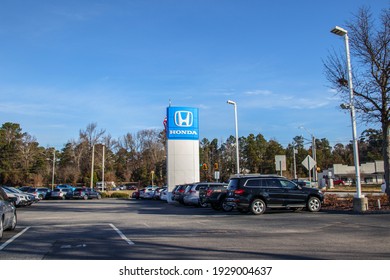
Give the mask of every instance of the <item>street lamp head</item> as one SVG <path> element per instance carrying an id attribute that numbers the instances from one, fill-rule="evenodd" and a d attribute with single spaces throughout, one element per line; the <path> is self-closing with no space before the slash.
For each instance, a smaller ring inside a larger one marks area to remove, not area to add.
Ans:
<path id="1" fill-rule="evenodd" d="M 335 34 L 339 36 L 343 36 L 347 34 L 347 30 L 344 29 L 338 26 L 335 26 L 331 31 L 331 33 Z"/>
<path id="2" fill-rule="evenodd" d="M 230 100 L 228 100 L 227 103 L 232 105 L 236 105 L 236 103 L 234 101 Z"/>
<path id="3" fill-rule="evenodd" d="M 351 105 L 346 103 L 342 103 L 341 105 L 340 103 L 340 107 L 343 109 L 351 109 Z"/>

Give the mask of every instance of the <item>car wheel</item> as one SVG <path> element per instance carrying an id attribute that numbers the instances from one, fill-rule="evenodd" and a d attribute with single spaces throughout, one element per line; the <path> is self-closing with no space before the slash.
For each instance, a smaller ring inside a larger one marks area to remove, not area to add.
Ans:
<path id="1" fill-rule="evenodd" d="M 11 231 L 15 229 L 17 224 L 17 215 L 15 211 L 13 218 L 12 219 L 11 227 L 7 230 L 11 230 Z"/>
<path id="2" fill-rule="evenodd" d="M 250 209 L 253 214 L 258 215 L 262 214 L 264 213 L 266 209 L 266 205 L 264 201 L 261 199 L 255 199 L 251 204 Z"/>
<path id="3" fill-rule="evenodd" d="M 3 229 L 4 231 L 3 226 L 3 221 L 4 220 L 0 219 L 0 239 L 2 239 L 3 235 Z"/>
<path id="4" fill-rule="evenodd" d="M 230 212 L 232 211 L 234 207 L 230 205 L 227 204 L 226 201 L 223 201 L 221 205 L 222 206 L 222 210 L 225 212 Z"/>
<path id="5" fill-rule="evenodd" d="M 88 200 L 88 196 L 86 195 L 84 195 L 83 198 L 84 200 Z"/>
<path id="6" fill-rule="evenodd" d="M 311 212 L 318 212 L 321 208 L 321 202 L 319 198 L 315 197 L 310 197 L 307 203 L 307 209 Z"/>

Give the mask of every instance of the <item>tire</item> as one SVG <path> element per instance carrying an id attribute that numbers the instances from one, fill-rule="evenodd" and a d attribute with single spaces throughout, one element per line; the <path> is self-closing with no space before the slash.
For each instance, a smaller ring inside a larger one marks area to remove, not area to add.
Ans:
<path id="1" fill-rule="evenodd" d="M 11 226 L 8 230 L 12 231 L 13 230 L 16 228 L 17 222 L 17 215 L 15 211 L 14 216 L 15 217 L 13 217 Z"/>
<path id="2" fill-rule="evenodd" d="M 266 205 L 264 201 L 261 199 L 256 199 L 251 203 L 250 207 L 250 211 L 254 214 L 256 215 L 260 215 L 264 213 L 266 209 Z"/>
<path id="3" fill-rule="evenodd" d="M 224 212 L 230 212 L 232 211 L 234 207 L 226 204 L 226 203 L 225 199 L 223 202 L 222 200 L 221 207 Z"/>
<path id="4" fill-rule="evenodd" d="M 1 217 L 0 222 L 0 241 L 2 239 L 3 235 L 3 230 L 4 232 L 3 225 L 3 221 Z"/>
<path id="5" fill-rule="evenodd" d="M 307 203 L 307 207 L 308 211 L 312 212 L 316 212 L 320 211 L 321 207 L 321 202 L 319 198 L 315 197 L 311 196 L 313 197 L 310 197 Z"/>

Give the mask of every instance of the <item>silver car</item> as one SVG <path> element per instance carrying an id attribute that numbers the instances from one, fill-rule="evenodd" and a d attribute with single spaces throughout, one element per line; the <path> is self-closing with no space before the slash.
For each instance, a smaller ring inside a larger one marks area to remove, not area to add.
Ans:
<path id="1" fill-rule="evenodd" d="M 7 197 L 11 198 L 15 198 L 14 200 L 14 204 L 17 208 L 18 207 L 30 205 L 34 202 L 29 199 L 29 195 L 26 193 L 20 193 L 14 189 L 10 187 L 3 186 L 2 188 L 5 193 L 6 193 Z"/>
<path id="2" fill-rule="evenodd" d="M 2 239 L 4 230 L 14 230 L 16 226 L 17 222 L 16 207 L 15 209 L 14 202 L 15 198 L 8 198 L 8 197 L 2 188 L 0 186 L 0 239 Z"/>
<path id="3" fill-rule="evenodd" d="M 208 183 L 207 182 L 205 183 L 196 183 L 187 185 L 187 186 L 184 192 L 183 201 L 185 205 L 192 205 L 204 207 L 207 207 L 207 204 L 201 203 L 199 199 L 199 191 L 201 188 L 205 188 L 208 187 Z"/>

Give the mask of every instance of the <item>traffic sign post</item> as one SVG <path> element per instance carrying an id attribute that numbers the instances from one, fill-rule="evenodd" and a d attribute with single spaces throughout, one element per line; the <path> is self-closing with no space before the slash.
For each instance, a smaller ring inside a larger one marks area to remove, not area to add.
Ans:
<path id="1" fill-rule="evenodd" d="M 312 183 L 311 180 L 311 174 L 310 172 L 316 164 L 316 161 L 309 155 L 302 161 L 302 165 L 309 171 L 309 174 L 310 188 Z"/>
<path id="2" fill-rule="evenodd" d="M 282 176 L 282 171 L 285 170 L 286 170 L 286 156 L 284 155 L 276 155 L 275 158 L 275 169 L 276 171 L 280 171 L 280 175 Z"/>

